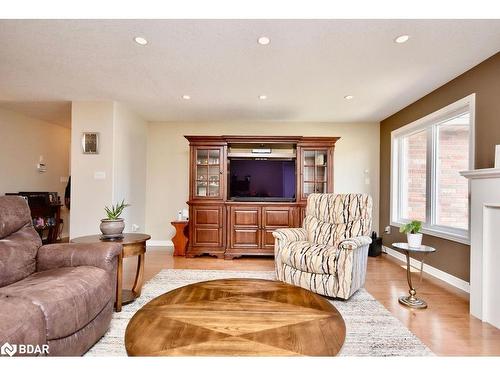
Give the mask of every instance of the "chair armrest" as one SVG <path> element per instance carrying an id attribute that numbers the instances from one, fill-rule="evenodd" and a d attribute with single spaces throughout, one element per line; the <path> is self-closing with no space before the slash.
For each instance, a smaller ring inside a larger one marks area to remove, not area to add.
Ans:
<path id="1" fill-rule="evenodd" d="M 272 232 L 272 234 L 275 239 L 281 240 L 286 242 L 301 241 L 306 241 L 307 239 L 307 234 L 305 229 L 301 228 L 285 228 L 283 229 L 278 229 Z"/>
<path id="2" fill-rule="evenodd" d="M 339 249 L 346 250 L 353 250 L 360 247 L 371 244 L 372 241 L 370 237 L 366 236 L 359 236 L 355 237 L 349 238 L 342 240 L 339 244 Z"/>
<path id="3" fill-rule="evenodd" d="M 103 269 L 107 271 L 113 271 L 116 267 L 118 255 L 122 252 L 122 245 L 117 243 L 100 243 L 84 244 L 73 243 L 55 244 L 45 245 L 39 248 L 37 255 L 37 271 L 41 271 L 63 267 L 92 266 Z"/>

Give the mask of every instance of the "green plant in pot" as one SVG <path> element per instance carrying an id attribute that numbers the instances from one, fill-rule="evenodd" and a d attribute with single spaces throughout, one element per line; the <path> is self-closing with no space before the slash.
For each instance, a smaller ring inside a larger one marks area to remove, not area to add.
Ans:
<path id="1" fill-rule="evenodd" d="M 122 199 L 122 202 L 111 206 L 111 207 L 106 206 L 105 210 L 107 218 L 101 220 L 100 229 L 104 236 L 109 238 L 122 236 L 122 233 L 125 227 L 124 219 L 120 217 L 124 209 L 130 205 L 126 203 Z"/>
<path id="2" fill-rule="evenodd" d="M 422 226 L 422 222 L 417 220 L 412 220 L 412 221 L 400 227 L 400 233 L 406 233 L 407 237 L 408 246 L 411 248 L 420 248 L 422 241 L 422 233 L 420 233 Z"/>

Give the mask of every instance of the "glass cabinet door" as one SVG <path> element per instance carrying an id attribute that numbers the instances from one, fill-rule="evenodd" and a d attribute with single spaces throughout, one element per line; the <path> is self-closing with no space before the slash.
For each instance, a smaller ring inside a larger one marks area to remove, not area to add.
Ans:
<path id="1" fill-rule="evenodd" d="M 221 196 L 221 149 L 217 149 L 197 148 L 195 151 L 195 189 L 194 194 L 197 198 L 201 197 L 215 198 Z"/>
<path id="2" fill-rule="evenodd" d="M 327 167 L 328 165 L 328 149 L 317 149 L 313 150 L 309 149 L 310 150 L 304 150 L 303 155 L 303 175 L 302 198 L 306 199 L 309 194 L 314 193 L 327 193 L 328 171 Z"/>

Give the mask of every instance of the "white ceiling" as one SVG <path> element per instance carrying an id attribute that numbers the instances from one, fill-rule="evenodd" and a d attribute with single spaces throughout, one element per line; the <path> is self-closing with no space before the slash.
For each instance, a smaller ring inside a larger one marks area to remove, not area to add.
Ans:
<path id="1" fill-rule="evenodd" d="M 70 123 L 69 100 L 114 100 L 123 102 L 150 121 L 290 121 L 377 122 L 394 113 L 499 51 L 500 47 L 500 20 L 0 20 L 0 96 L 1 106 L 25 112 L 36 117 L 38 111 L 44 119 L 65 125 Z M 405 44 L 395 44 L 392 39 L 401 34 L 409 34 L 412 38 Z M 262 47 L 256 41 L 262 34 L 271 37 L 271 44 Z M 150 42 L 147 46 L 139 46 L 132 39 L 140 34 Z M 192 99 L 188 101 L 181 99 L 182 94 L 189 94 Z M 346 101 L 344 95 L 354 95 L 354 100 Z M 264 101 L 257 99 L 263 93 L 269 98 Z"/>

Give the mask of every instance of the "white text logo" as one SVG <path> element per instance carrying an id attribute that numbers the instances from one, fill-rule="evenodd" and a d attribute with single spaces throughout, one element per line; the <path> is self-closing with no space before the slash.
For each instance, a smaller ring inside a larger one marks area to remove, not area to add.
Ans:
<path id="1" fill-rule="evenodd" d="M 17 353 L 23 355 L 23 354 L 32 355 L 38 355 L 45 354 L 45 355 L 49 354 L 49 345 L 46 344 L 42 345 L 20 344 L 19 345 L 6 343 L 0 347 L 0 355 L 7 355 L 11 357 Z"/>

